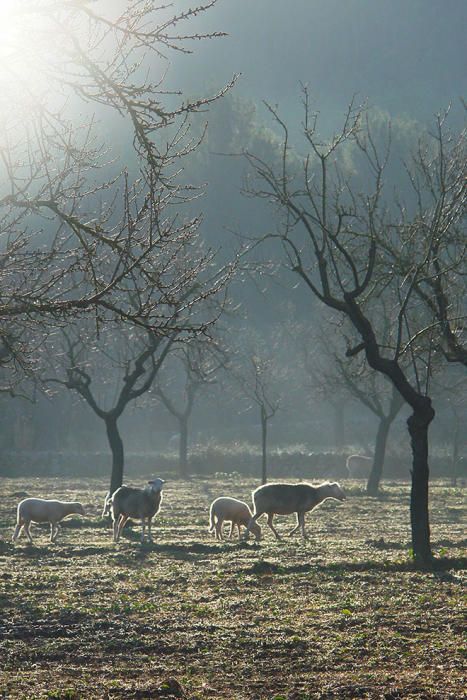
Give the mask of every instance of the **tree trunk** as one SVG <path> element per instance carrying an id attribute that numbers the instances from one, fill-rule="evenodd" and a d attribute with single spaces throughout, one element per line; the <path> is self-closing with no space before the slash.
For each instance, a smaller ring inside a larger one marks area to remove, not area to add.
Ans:
<path id="1" fill-rule="evenodd" d="M 119 432 L 116 418 L 108 417 L 105 419 L 107 435 L 112 454 L 112 467 L 110 487 L 110 492 L 112 493 L 123 484 L 124 458 L 124 452 L 123 443 Z"/>
<path id="2" fill-rule="evenodd" d="M 179 473 L 181 477 L 186 477 L 188 474 L 188 420 L 185 416 L 179 419 L 180 438 L 179 449 Z"/>
<path id="3" fill-rule="evenodd" d="M 435 415 L 430 399 L 426 398 L 422 406 L 416 409 L 407 421 L 411 441 L 413 461 L 411 497 L 410 505 L 412 540 L 413 554 L 417 563 L 422 566 L 429 566 L 433 558 L 431 550 L 430 539 L 428 496 L 429 473 L 428 460 L 428 428 Z"/>
<path id="4" fill-rule="evenodd" d="M 369 495 L 376 496 L 378 493 L 383 470 L 386 449 L 387 439 L 392 421 L 390 417 L 381 415 L 376 437 L 373 463 L 367 484 L 366 490 Z"/>
<path id="5" fill-rule="evenodd" d="M 262 435 L 262 460 L 261 483 L 266 485 L 267 479 L 267 420 L 263 415 L 261 419 Z"/>

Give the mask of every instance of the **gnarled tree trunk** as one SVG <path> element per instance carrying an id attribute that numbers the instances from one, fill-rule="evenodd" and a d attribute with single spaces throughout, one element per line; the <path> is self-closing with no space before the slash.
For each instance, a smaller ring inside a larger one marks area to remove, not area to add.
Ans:
<path id="1" fill-rule="evenodd" d="M 124 459 L 124 452 L 123 443 L 118 428 L 117 419 L 112 416 L 107 416 L 105 419 L 106 430 L 112 454 L 112 466 L 110 486 L 110 492 L 112 493 L 121 486 L 123 481 Z"/>
<path id="2" fill-rule="evenodd" d="M 428 496 L 429 473 L 428 458 L 428 428 L 435 415 L 430 399 L 426 398 L 422 405 L 414 411 L 407 421 L 411 442 L 413 459 L 412 472 L 412 482 L 410 508 L 413 553 L 417 563 L 423 566 L 429 565 L 432 560 L 432 554 L 430 544 L 429 511 Z"/>

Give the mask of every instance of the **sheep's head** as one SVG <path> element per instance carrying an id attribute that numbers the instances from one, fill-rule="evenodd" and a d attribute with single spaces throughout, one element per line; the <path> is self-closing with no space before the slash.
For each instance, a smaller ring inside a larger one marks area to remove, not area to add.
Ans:
<path id="1" fill-rule="evenodd" d="M 164 480 L 163 480 L 159 478 L 155 478 L 155 479 L 148 481 L 148 483 L 149 487 L 152 491 L 157 492 L 161 491 L 164 483 Z"/>
<path id="2" fill-rule="evenodd" d="M 261 528 L 257 522 L 254 522 L 251 527 L 250 529 L 253 534 L 255 537 L 256 541 L 260 541 L 261 539 Z"/>
<path id="3" fill-rule="evenodd" d="M 83 505 L 80 503 L 78 502 L 75 504 L 76 508 L 76 513 L 84 516 L 85 515 L 85 511 Z"/>
<path id="4" fill-rule="evenodd" d="M 337 500 L 342 501 L 346 500 L 346 496 L 345 494 L 338 483 L 334 482 L 329 484 L 330 493 L 331 497 Z"/>

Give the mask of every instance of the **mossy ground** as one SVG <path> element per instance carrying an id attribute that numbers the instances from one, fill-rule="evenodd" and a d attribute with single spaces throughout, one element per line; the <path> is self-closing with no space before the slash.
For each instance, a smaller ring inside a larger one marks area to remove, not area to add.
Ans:
<path id="1" fill-rule="evenodd" d="M 222 477 L 167 482 L 161 514 L 155 519 L 155 543 L 140 545 L 136 526 L 115 546 L 110 531 L 100 516 L 106 483 L 96 479 L 1 479 L 0 484 L 0 698 L 143 698 L 288 699 L 322 698 L 453 699 L 465 697 L 462 582 L 465 578 L 465 521 L 463 508 L 465 492 L 438 481 L 431 486 L 432 544 L 440 563 L 434 572 L 416 571 L 410 558 L 409 485 L 398 481 L 385 484 L 381 500 L 365 497 L 362 482 L 343 482 L 349 497 L 343 505 L 329 500 L 306 518 L 310 540 L 304 543 L 298 535 L 277 543 L 264 523 L 262 543 L 217 542 L 207 533 L 207 512 L 211 499 L 224 493 L 250 501 L 253 479 Z M 56 544 L 49 544 L 47 527 L 33 527 L 34 547 L 23 538 L 11 544 L 16 504 L 24 493 L 84 502 L 87 517 L 72 519 L 63 527 Z M 293 518 L 277 518 L 277 528 L 284 534 L 294 526 Z"/>

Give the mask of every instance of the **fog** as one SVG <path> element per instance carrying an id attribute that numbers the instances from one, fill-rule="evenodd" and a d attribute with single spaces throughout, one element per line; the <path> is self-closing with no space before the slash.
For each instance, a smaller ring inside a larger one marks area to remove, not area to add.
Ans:
<path id="1" fill-rule="evenodd" d="M 280 105 L 288 116 L 298 109 L 299 83 L 307 83 L 320 109 L 331 122 L 340 114 L 354 93 L 393 114 L 405 114 L 424 120 L 463 94 L 467 69 L 465 46 L 466 4 L 460 0 L 448 0 L 443 4 L 430 0 L 400 0 L 376 2 L 369 0 L 328 0 L 294 0 L 290 3 L 262 0 L 222 0 L 202 20 L 201 31 L 220 30 L 228 33 L 227 37 L 199 45 L 191 61 L 174 61 L 176 81 L 185 90 L 196 92 L 206 86 L 220 85 L 235 73 L 240 75 L 236 92 L 251 97 L 257 103 L 266 100 Z"/>
<path id="2" fill-rule="evenodd" d="M 227 261 L 248 237 L 275 231 L 277 215 L 262 202 L 244 196 L 246 164 L 238 154 L 252 145 L 274 156 L 278 134 L 262 102 L 278 105 L 281 115 L 292 125 L 292 140 L 297 149 L 301 114 L 300 84 L 307 84 L 327 136 L 338 126 L 351 98 L 369 102 L 375 122 L 392 119 L 395 149 L 401 153 L 438 111 L 458 102 L 465 89 L 467 5 L 463 0 L 383 0 L 290 0 L 221 0 L 189 27 L 189 33 L 227 32 L 227 36 L 193 43 L 193 55 L 173 54 L 167 78 L 168 87 L 190 96 L 207 95 L 222 88 L 236 74 L 236 84 L 221 101 L 192 119 L 192 129 L 199 133 L 205 120 L 209 126 L 202 146 L 183 168 L 182 179 L 204 188 L 204 196 L 193 201 L 184 216 L 202 213 L 201 235 L 205 245 L 216 251 L 217 261 Z M 332 358 L 319 350 L 324 326 L 331 319 L 297 280 L 278 265 L 259 271 L 246 268 L 229 284 L 229 307 L 213 334 L 229 355 L 228 369 L 218 368 L 210 381 L 200 382 L 188 421 L 189 472 L 249 470 L 259 474 L 261 438 L 261 411 L 237 375 L 246 376 L 252 356 L 265 359 L 267 390 L 277 409 L 269 423 L 268 438 L 272 473 L 284 467 L 282 452 L 298 455 L 306 471 L 311 453 L 320 453 L 319 474 L 328 475 L 326 454 L 338 455 L 340 471 L 347 453 L 373 454 L 377 418 L 346 389 L 327 391 L 307 367 L 308 354 L 323 376 L 332 370 Z M 0 438 L 7 473 L 30 469 L 57 474 L 79 468 L 101 475 L 109 474 L 111 459 L 104 423 L 81 397 L 57 383 L 32 388 L 27 383 L 17 396 L 1 395 L 3 417 Z M 166 390 L 176 411 L 168 411 L 155 386 L 128 405 L 120 420 L 127 472 L 179 470 L 180 422 L 175 414 L 183 412 L 190 386 L 182 363 L 175 353 L 162 367 L 157 384 Z M 442 388 L 458 382 L 460 371 L 450 367 L 440 372 L 439 387 L 434 389 L 437 418 L 431 434 L 435 466 L 442 457 L 465 449 L 465 444 L 455 447 L 457 423 L 466 417 L 457 388 L 448 394 Z M 136 358 L 137 339 L 128 346 L 116 333 L 106 346 L 86 361 L 100 405 L 111 406 L 124 381 L 127 361 Z M 407 409 L 402 408 L 394 423 L 387 447 L 394 475 L 408 474 Z M 251 259 L 268 260 L 274 256 L 271 244 Z M 66 368 L 57 358 L 56 377 L 66 377 Z M 122 148 L 117 121 L 114 128 L 116 152 Z M 336 342 L 335 354 L 345 355 L 345 346 Z M 387 177 L 399 178 L 396 164 Z M 175 2 L 177 12 L 190 3 Z"/>

